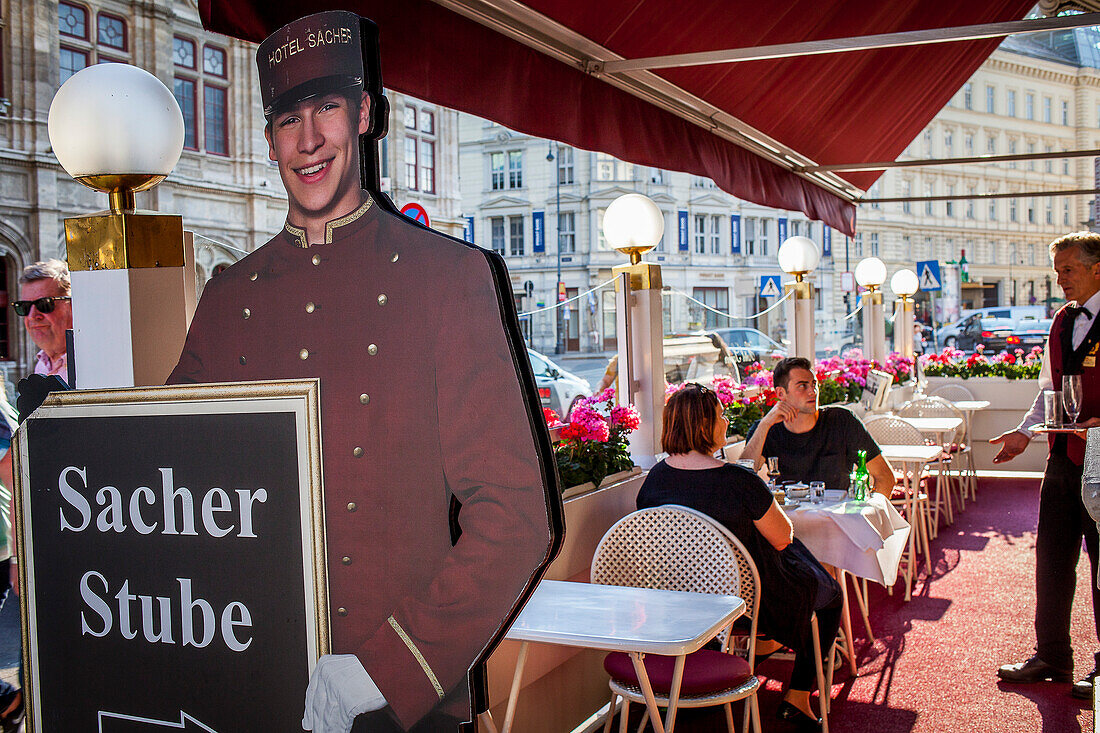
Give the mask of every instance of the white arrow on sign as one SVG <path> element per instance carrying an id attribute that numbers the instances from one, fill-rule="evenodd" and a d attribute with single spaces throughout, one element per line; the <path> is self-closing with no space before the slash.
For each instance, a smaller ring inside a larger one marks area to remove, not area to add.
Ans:
<path id="1" fill-rule="evenodd" d="M 761 291 L 761 297 L 775 297 L 781 294 L 777 283 L 777 279 L 770 278 L 767 279 L 765 284 Z"/>
<path id="2" fill-rule="evenodd" d="M 186 729 L 188 721 L 198 728 L 209 733 L 217 733 L 217 732 L 181 710 L 179 722 L 166 721 L 103 711 L 98 712 L 99 733 L 104 733 L 104 719 L 109 718 L 141 723 L 164 728 Z"/>
<path id="3" fill-rule="evenodd" d="M 937 290 L 941 288 L 941 284 L 934 275 L 930 266 L 926 264 L 923 268 L 920 277 L 920 288 L 923 290 Z"/>

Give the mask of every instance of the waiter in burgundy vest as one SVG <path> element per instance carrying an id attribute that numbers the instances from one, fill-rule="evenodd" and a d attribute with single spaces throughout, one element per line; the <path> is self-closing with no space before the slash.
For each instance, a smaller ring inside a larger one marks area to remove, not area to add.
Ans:
<path id="1" fill-rule="evenodd" d="M 1098 570 L 1098 537 L 1096 525 L 1086 511 L 1081 498 L 1082 467 L 1085 453 L 1085 430 L 1074 433 L 1049 434 L 1049 454 L 1041 489 L 1036 548 L 1036 653 L 1025 661 L 1001 666 L 997 675 L 1005 681 L 1027 683 L 1043 681 L 1070 682 L 1074 673 L 1069 627 L 1082 536 L 1091 561 L 1093 577 Z M 1058 282 L 1069 303 L 1054 316 L 1039 381 L 1039 392 L 1029 413 L 1017 428 L 991 440 L 1002 445 L 993 462 L 1006 462 L 1023 451 L 1032 437 L 1031 428 L 1044 421 L 1042 390 L 1061 389 L 1063 375 L 1079 374 L 1082 378 L 1083 398 L 1078 423 L 1088 427 L 1100 425 L 1100 294 L 1100 235 L 1090 232 L 1076 232 L 1057 239 L 1049 245 Z M 1094 668 L 1071 687 L 1072 696 L 1091 700 L 1100 654 L 1096 652 Z M 1100 591 L 1090 582 L 1097 637 L 1100 641 Z"/>

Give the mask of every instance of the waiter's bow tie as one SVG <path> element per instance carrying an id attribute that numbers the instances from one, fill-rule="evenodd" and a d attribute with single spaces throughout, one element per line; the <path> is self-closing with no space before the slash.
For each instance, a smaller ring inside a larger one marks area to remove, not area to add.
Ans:
<path id="1" fill-rule="evenodd" d="M 1066 309 L 1067 317 L 1069 317 L 1072 323 L 1079 315 L 1084 314 L 1086 318 L 1091 318 L 1092 314 L 1087 308 L 1078 306 L 1067 306 Z"/>

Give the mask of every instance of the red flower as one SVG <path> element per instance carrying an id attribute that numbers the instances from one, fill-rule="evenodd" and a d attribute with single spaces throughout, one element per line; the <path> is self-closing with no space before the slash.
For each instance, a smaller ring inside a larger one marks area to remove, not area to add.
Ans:
<path id="1" fill-rule="evenodd" d="M 562 424 L 559 417 L 556 412 L 549 408 L 543 408 L 544 418 L 549 428 L 550 427 L 555 427 Z"/>

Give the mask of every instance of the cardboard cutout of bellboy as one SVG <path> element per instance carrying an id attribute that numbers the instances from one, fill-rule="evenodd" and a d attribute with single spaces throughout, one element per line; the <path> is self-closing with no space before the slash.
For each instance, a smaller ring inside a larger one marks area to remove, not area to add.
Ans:
<path id="1" fill-rule="evenodd" d="M 350 12 L 325 12 L 298 20 L 277 31 L 258 47 L 257 58 L 271 159 L 277 161 L 290 202 L 286 223 L 279 235 L 207 283 L 170 383 L 242 381 L 319 377 L 332 655 L 322 658 L 309 683 L 303 727 L 317 731 L 358 731 L 411 730 L 455 731 L 485 705 L 482 663 L 501 638 L 560 543 L 563 528 L 553 461 L 503 262 L 497 255 L 431 231 L 401 215 L 378 189 L 373 140 L 383 135 L 388 112 L 378 71 L 377 27 Z M 360 136 L 367 186 L 360 186 Z"/>

